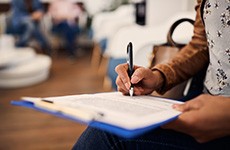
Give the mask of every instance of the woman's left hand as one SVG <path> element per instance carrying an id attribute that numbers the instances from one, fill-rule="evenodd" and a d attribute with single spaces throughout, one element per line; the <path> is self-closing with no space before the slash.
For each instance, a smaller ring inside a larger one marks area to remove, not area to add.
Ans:
<path id="1" fill-rule="evenodd" d="M 177 110 L 182 111 L 182 113 L 178 118 L 178 119 L 163 126 L 162 128 L 168 129 L 172 129 L 179 132 L 182 132 L 189 135 L 193 136 L 197 141 L 201 143 L 209 141 L 215 139 L 230 135 L 230 98 L 228 98 L 220 96 L 216 96 L 206 95 L 204 94 L 199 96 L 194 99 L 187 102 L 183 104 L 179 104 L 173 105 L 173 108 Z"/>

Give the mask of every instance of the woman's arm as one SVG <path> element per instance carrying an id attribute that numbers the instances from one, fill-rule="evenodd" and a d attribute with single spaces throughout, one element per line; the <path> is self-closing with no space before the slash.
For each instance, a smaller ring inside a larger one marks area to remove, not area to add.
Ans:
<path id="1" fill-rule="evenodd" d="M 188 79 L 204 68 L 208 65 L 209 57 L 208 52 L 206 35 L 204 26 L 201 17 L 200 10 L 201 0 L 197 0 L 198 3 L 195 8 L 197 13 L 194 25 L 194 34 L 191 41 L 182 49 L 174 59 L 173 60 L 166 64 L 159 64 L 152 68 L 152 70 L 157 70 L 161 72 L 164 76 L 165 80 L 164 84 L 165 83 L 161 89 L 157 90 L 159 93 L 163 93 L 168 90 L 175 85 L 179 83 Z"/>

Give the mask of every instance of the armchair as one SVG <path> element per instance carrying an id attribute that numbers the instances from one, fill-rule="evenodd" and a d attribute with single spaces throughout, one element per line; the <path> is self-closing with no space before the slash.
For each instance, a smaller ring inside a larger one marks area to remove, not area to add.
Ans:
<path id="1" fill-rule="evenodd" d="M 124 63 L 126 59 L 126 47 L 128 42 L 133 42 L 134 46 L 134 64 L 139 65 L 146 67 L 149 65 L 149 58 L 152 48 L 153 44 L 158 44 L 165 43 L 166 41 L 166 36 L 170 26 L 174 22 L 180 18 L 186 17 L 189 18 L 194 19 L 195 17 L 195 12 L 191 11 L 183 11 L 185 12 L 180 12 L 175 14 L 173 17 L 169 17 L 169 19 L 163 23 L 158 25 L 152 26 L 141 26 L 137 25 L 127 26 L 122 28 L 108 41 L 108 45 L 106 50 L 105 51 L 104 55 L 110 59 L 109 62 L 107 75 L 108 75 L 112 83 L 112 87 L 116 90 L 116 86 L 115 82 L 116 78 L 116 74 L 114 70 L 115 66 L 121 63 Z M 187 43 L 191 37 L 193 32 L 193 29 L 190 24 L 185 23 L 181 25 L 178 27 L 183 29 L 176 30 L 174 35 L 175 35 L 174 39 L 178 42 L 183 43 Z"/>
<path id="2" fill-rule="evenodd" d="M 104 52 L 107 46 L 107 41 L 112 38 L 113 35 L 122 27 L 134 24 L 135 20 L 135 18 L 134 5 L 129 4 L 127 5 L 122 5 L 114 11 L 110 12 L 104 12 L 97 14 L 93 17 L 92 27 L 93 33 L 93 37 L 94 45 L 92 57 L 91 62 L 93 68 L 98 68 L 98 67 L 100 63 L 104 64 L 106 63 L 102 63 L 106 60 L 101 59 Z M 104 72 L 100 68 L 98 72 Z"/>

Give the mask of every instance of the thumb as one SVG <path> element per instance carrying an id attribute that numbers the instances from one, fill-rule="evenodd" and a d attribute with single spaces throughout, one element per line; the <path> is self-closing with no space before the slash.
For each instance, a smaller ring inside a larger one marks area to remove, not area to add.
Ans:
<path id="1" fill-rule="evenodd" d="M 186 102 L 183 104 L 174 104 L 172 107 L 177 110 L 183 112 L 192 110 L 196 110 L 200 108 L 201 106 L 202 108 L 202 102 L 196 99 L 192 99 L 194 100 L 191 100 L 187 102 Z"/>
<path id="2" fill-rule="evenodd" d="M 131 83 L 136 84 L 142 80 L 145 76 L 145 68 L 141 67 L 140 67 L 136 69 L 133 74 L 131 78 Z"/>

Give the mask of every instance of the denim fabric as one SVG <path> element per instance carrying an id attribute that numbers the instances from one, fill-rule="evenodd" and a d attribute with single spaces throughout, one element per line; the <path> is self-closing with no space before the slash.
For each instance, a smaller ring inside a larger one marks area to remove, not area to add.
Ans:
<path id="1" fill-rule="evenodd" d="M 105 51 L 107 47 L 107 43 L 108 39 L 105 38 L 100 41 L 99 40 L 100 49 L 101 47 L 101 51 L 102 55 Z"/>
<path id="2" fill-rule="evenodd" d="M 20 23 L 22 19 L 29 16 L 30 15 L 27 9 L 25 8 L 27 8 L 25 3 L 24 0 L 12 0 L 11 4 L 12 18 L 12 22 L 13 26 L 17 26 L 21 24 L 22 23 Z M 41 2 L 39 1 L 41 0 L 32 0 L 32 7 L 34 11 L 44 11 L 43 8 L 43 6 Z"/>
<path id="3" fill-rule="evenodd" d="M 10 17 L 7 23 L 8 23 L 7 28 L 7 33 L 15 35 L 18 35 L 19 38 L 16 44 L 17 47 L 23 47 L 28 46 L 29 41 L 31 41 L 31 37 L 32 38 L 36 39 L 39 43 L 42 49 L 48 54 L 50 54 L 51 48 L 47 40 L 43 34 L 42 33 L 39 22 L 31 19 L 30 14 L 26 8 L 26 4 L 25 4 L 24 0 L 12 0 L 11 6 L 12 16 L 10 16 Z M 32 0 L 32 7 L 34 11 L 43 11 L 43 9 L 42 5 L 39 0 Z"/>
<path id="4" fill-rule="evenodd" d="M 112 87 L 113 89 L 117 89 L 116 81 L 117 75 L 117 73 L 115 71 L 116 66 L 118 65 L 126 62 L 126 59 L 124 58 L 110 58 L 109 61 L 108 67 L 107 74 L 111 80 L 112 82 Z"/>
<path id="5" fill-rule="evenodd" d="M 17 26 L 14 27 L 14 30 L 15 34 L 19 35 L 19 39 L 16 44 L 17 47 L 23 47 L 27 46 L 28 42 L 32 39 L 30 38 L 34 38 L 38 41 L 42 48 L 47 50 L 50 49 L 49 45 L 46 39 L 41 32 L 39 27 L 39 23 L 35 22 L 33 22 L 28 16 L 26 19 L 26 17 L 21 20 L 21 24 Z"/>
<path id="6" fill-rule="evenodd" d="M 81 136 L 73 147 L 73 150 L 230 150 L 230 137 L 222 138 L 223 139 L 218 139 L 214 141 L 202 144 L 195 141 L 191 136 L 170 130 L 156 129 L 146 134 L 136 138 L 130 139 L 124 139 L 100 130 L 94 128 L 88 127 Z"/>
<path id="7" fill-rule="evenodd" d="M 20 20 L 21 24 L 19 25 L 14 27 L 14 32 L 16 33 L 20 36 L 19 40 L 16 44 L 16 46 L 21 47 L 25 47 L 28 43 L 31 37 L 32 36 L 34 31 L 37 30 L 36 27 L 37 25 L 34 23 L 33 22 L 29 17 L 24 17 L 26 18 L 22 18 L 21 22 Z"/>
<path id="8" fill-rule="evenodd" d="M 76 46 L 75 45 L 75 41 L 80 32 L 79 26 L 77 24 L 71 25 L 66 21 L 64 21 L 57 24 L 54 24 L 52 28 L 52 32 L 63 37 L 63 39 L 65 43 L 65 47 L 69 52 L 70 55 L 75 55 Z"/>

